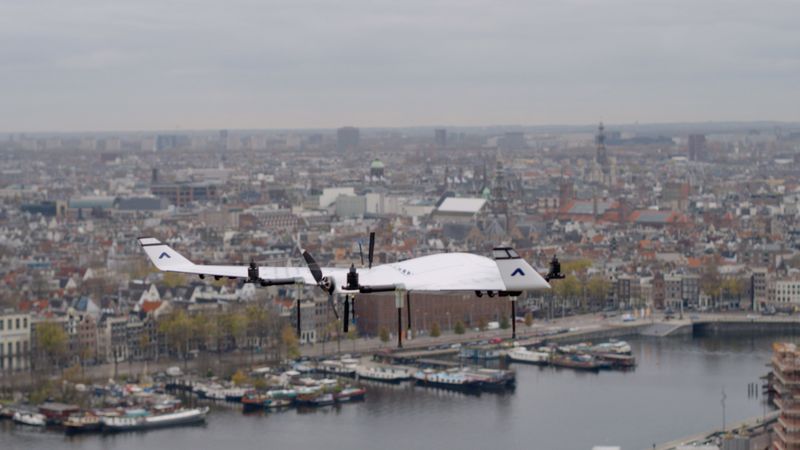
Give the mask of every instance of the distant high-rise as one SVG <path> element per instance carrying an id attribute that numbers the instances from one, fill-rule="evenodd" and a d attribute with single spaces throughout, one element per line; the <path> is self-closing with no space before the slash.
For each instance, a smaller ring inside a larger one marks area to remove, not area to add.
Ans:
<path id="1" fill-rule="evenodd" d="M 156 138 L 156 150 L 160 151 L 169 150 L 178 147 L 179 137 L 176 135 L 158 135 Z"/>
<path id="2" fill-rule="evenodd" d="M 608 159 L 607 150 L 605 144 L 606 137 L 603 123 L 601 122 L 598 127 L 598 133 L 596 137 L 596 162 L 605 170 L 608 165 Z"/>
<path id="3" fill-rule="evenodd" d="M 501 141 L 501 148 L 505 150 L 518 150 L 525 149 L 527 146 L 524 133 L 522 132 L 515 131 L 511 132 L 506 132 Z"/>
<path id="4" fill-rule="evenodd" d="M 694 161 L 705 161 L 707 157 L 706 143 L 706 139 L 705 135 L 701 134 L 691 134 L 688 138 L 688 154 L 689 160 Z"/>
<path id="5" fill-rule="evenodd" d="M 227 129 L 223 129 L 219 131 L 219 138 L 220 148 L 223 150 L 227 150 L 228 148 L 229 131 Z"/>
<path id="6" fill-rule="evenodd" d="M 437 147 L 441 148 L 445 148 L 447 145 L 447 130 L 445 129 L 435 129 L 435 143 Z"/>
<path id="7" fill-rule="evenodd" d="M 360 133 L 358 128 L 352 127 L 342 127 L 337 130 L 337 151 L 349 151 L 358 149 L 360 138 Z"/>

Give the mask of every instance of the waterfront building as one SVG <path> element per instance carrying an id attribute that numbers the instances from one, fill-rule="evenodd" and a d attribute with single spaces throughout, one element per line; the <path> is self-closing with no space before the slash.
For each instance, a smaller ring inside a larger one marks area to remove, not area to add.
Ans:
<path id="1" fill-rule="evenodd" d="M 441 330 L 451 330 L 459 320 L 468 328 L 477 328 L 481 323 L 500 322 L 504 316 L 510 318 L 511 308 L 509 297 L 478 297 L 474 294 L 455 294 L 411 293 L 411 328 L 415 335 L 420 332 L 428 333 L 434 323 L 438 324 Z M 356 302 L 357 320 L 360 333 L 370 336 L 377 336 L 381 328 L 386 327 L 393 335 L 397 330 L 397 311 L 394 294 L 372 294 L 365 297 L 357 297 Z M 403 330 L 408 328 L 408 317 L 407 305 L 404 305 L 401 315 Z"/>
<path id="2" fill-rule="evenodd" d="M 768 282 L 768 302 L 773 305 L 778 306 L 800 306 L 800 277 L 793 278 L 773 279 Z"/>
<path id="3" fill-rule="evenodd" d="M 31 338 L 30 315 L 17 313 L 9 311 L 0 314 L 0 370 L 18 370 L 27 368 L 27 363 L 31 347 Z"/>
<path id="4" fill-rule="evenodd" d="M 777 450 L 800 450 L 800 351 L 794 343 L 774 343 L 773 348 L 772 366 L 775 377 L 774 387 L 776 392 L 774 401 L 780 412 L 777 423 L 774 429 L 773 448 Z"/>

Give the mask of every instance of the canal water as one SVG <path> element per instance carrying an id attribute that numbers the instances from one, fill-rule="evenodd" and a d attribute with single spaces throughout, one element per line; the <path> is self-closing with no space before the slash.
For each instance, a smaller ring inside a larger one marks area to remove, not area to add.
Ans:
<path id="1" fill-rule="evenodd" d="M 722 390 L 726 393 L 725 410 L 728 423 L 765 413 L 762 397 L 748 397 L 748 384 L 757 382 L 768 370 L 772 342 L 797 338 L 758 335 L 728 336 L 641 338 L 629 340 L 639 365 L 633 371 L 586 373 L 516 364 L 517 388 L 511 393 L 474 396 L 434 390 L 409 385 L 391 386 L 368 383 L 368 398 L 363 402 L 313 410 L 245 415 L 237 407 L 216 405 L 205 426 L 116 435 L 67 437 L 54 432 L 26 429 L 6 421 L 0 424 L 0 449 L 60 448 L 73 450 L 212 449 L 371 449 L 498 449 L 587 450 L 596 445 L 615 445 L 627 450 L 652 448 L 654 444 L 722 426 Z"/>

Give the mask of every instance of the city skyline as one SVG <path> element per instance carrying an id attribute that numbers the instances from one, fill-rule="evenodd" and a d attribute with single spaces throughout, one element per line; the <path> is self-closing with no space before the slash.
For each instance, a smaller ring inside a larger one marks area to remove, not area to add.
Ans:
<path id="1" fill-rule="evenodd" d="M 0 112 L 0 132 L 246 128 L 335 128 L 347 123 L 364 128 L 390 126 L 474 126 L 496 124 L 570 124 L 697 121 L 800 120 L 793 106 L 800 100 L 792 84 L 800 64 L 797 35 L 791 22 L 800 7 L 790 2 L 774 2 L 759 8 L 743 2 L 686 3 L 687 8 L 664 1 L 642 4 L 625 0 L 599 4 L 584 1 L 519 3 L 500 9 L 485 1 L 381 4 L 351 0 L 341 5 L 237 2 L 222 8 L 210 2 L 194 2 L 190 10 L 175 1 L 126 6 L 84 1 L 73 6 L 10 4 L 0 6 L 3 70 L 0 81 L 6 90 Z"/>

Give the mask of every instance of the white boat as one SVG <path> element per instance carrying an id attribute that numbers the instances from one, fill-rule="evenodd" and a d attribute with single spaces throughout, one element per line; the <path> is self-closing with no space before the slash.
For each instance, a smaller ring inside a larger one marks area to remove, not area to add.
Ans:
<path id="1" fill-rule="evenodd" d="M 413 373 L 407 369 L 388 366 L 358 366 L 356 369 L 356 374 L 359 379 L 365 379 L 393 383 L 397 383 L 409 380 L 413 378 Z"/>
<path id="2" fill-rule="evenodd" d="M 136 416 L 106 417 L 102 417 L 103 429 L 107 431 L 131 431 L 194 424 L 204 422 L 209 409 L 207 406 L 202 408 L 183 409 L 168 413 L 156 415 Z"/>
<path id="3" fill-rule="evenodd" d="M 318 372 L 337 375 L 342 376 L 352 376 L 355 372 L 355 365 L 350 363 L 346 363 L 342 361 L 330 360 L 325 360 L 320 363 L 317 370 Z"/>
<path id="4" fill-rule="evenodd" d="M 507 356 L 511 361 L 535 364 L 547 364 L 550 358 L 550 354 L 545 352 L 533 351 L 527 349 L 523 347 L 517 347 L 508 351 Z"/>
<path id="5" fill-rule="evenodd" d="M 46 418 L 43 414 L 32 412 L 22 412 L 18 411 L 12 416 L 12 420 L 17 423 L 31 426 L 44 427 L 46 424 Z"/>
<path id="6" fill-rule="evenodd" d="M 594 347 L 591 351 L 598 353 L 623 354 L 631 354 L 632 350 L 630 346 L 627 342 L 623 341 L 611 341 L 611 342 L 600 344 Z"/>

